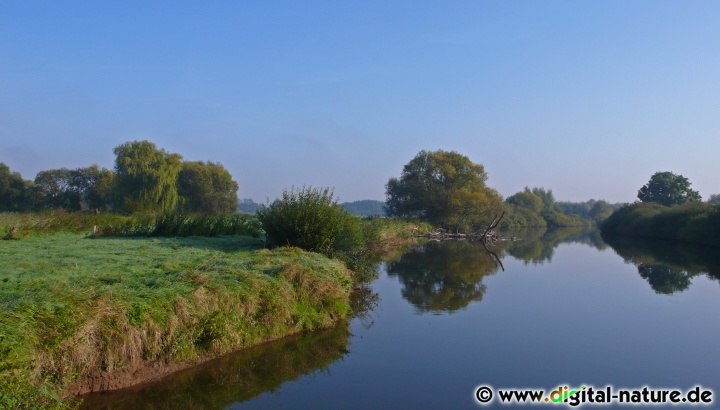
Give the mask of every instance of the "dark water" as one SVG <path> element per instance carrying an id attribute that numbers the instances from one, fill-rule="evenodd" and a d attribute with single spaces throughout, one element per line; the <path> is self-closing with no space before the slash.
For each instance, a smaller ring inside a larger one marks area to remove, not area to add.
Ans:
<path id="1" fill-rule="evenodd" d="M 234 354 L 150 384 L 113 393 L 87 396 L 85 407 L 121 409 L 255 408 L 478 408 L 473 395 L 477 386 L 555 388 L 561 385 L 638 388 L 643 386 L 685 389 L 700 385 L 720 393 L 720 320 L 720 256 L 716 251 L 668 244 L 615 239 L 606 244 L 595 231 L 560 230 L 519 232 L 526 240 L 495 247 L 505 271 L 479 244 L 460 242 L 428 243 L 416 247 L 379 266 L 379 277 L 358 296 L 364 311 L 350 322 L 335 328 L 283 340 Z M 720 396 L 711 408 L 719 408 Z"/>

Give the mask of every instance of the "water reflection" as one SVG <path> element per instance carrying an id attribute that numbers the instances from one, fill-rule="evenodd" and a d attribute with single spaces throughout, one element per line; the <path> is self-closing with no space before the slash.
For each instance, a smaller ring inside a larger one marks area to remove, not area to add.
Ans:
<path id="1" fill-rule="evenodd" d="M 248 400 L 265 392 L 275 390 L 283 384 L 307 374 L 322 370 L 348 353 L 348 346 L 350 334 L 347 322 L 344 321 L 336 327 L 285 338 L 222 357 L 181 372 L 171 375 L 156 382 L 113 392 L 87 395 L 81 408 L 90 409 L 199 409 L 222 408 L 233 403 Z"/>
<path id="2" fill-rule="evenodd" d="M 402 255 L 399 259 L 388 264 L 388 276 L 397 277 L 403 287 L 402 296 L 415 307 L 418 313 L 431 312 L 450 312 L 464 308 L 474 301 L 480 301 L 486 289 L 482 282 L 483 278 L 498 271 L 498 266 L 488 252 L 477 242 L 455 241 L 431 242 L 414 248 Z"/>
<path id="3" fill-rule="evenodd" d="M 479 242 L 457 241 L 451 240 L 442 242 L 431 242 L 412 248 L 393 261 L 388 262 L 388 276 L 397 277 L 403 286 L 402 296 L 416 308 L 417 313 L 434 312 L 452 312 L 465 308 L 472 302 L 481 301 L 486 289 L 482 281 L 485 276 L 496 274 L 501 266 Z M 517 241 L 498 242 L 491 250 L 498 256 L 499 262 L 508 255 L 520 260 L 527 264 L 541 264 L 552 259 L 555 248 L 562 243 L 574 242 L 584 244 L 601 250 L 607 247 L 596 229 L 578 228 L 548 230 L 543 228 L 511 231 L 502 233 L 506 237 L 518 237 Z"/>
<path id="4" fill-rule="evenodd" d="M 665 241 L 656 241 L 644 239 L 635 239 L 615 237 L 604 238 L 614 251 L 628 263 L 636 265 L 640 276 L 645 279 L 654 291 L 659 294 L 671 294 L 684 291 L 690 287 L 693 278 L 700 275 L 705 275 L 711 279 L 720 281 L 720 258 L 716 249 Z"/>
<path id="5" fill-rule="evenodd" d="M 542 264 L 547 261 L 550 262 L 554 254 L 555 249 L 562 243 L 579 243 L 587 245 L 600 250 L 604 250 L 607 246 L 600 235 L 599 230 L 595 229 L 581 228 L 574 228 L 552 229 L 541 228 L 539 229 L 528 229 L 511 231 L 503 234 L 505 236 L 514 236 L 521 239 L 507 244 L 506 249 L 507 253 L 517 259 L 521 260 L 526 264 Z"/>

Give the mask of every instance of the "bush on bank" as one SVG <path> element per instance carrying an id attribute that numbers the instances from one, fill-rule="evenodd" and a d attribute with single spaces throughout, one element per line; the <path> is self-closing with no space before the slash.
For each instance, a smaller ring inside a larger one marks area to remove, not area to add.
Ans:
<path id="1" fill-rule="evenodd" d="M 304 187 L 300 189 L 285 190 L 281 196 L 269 205 L 261 207 L 257 214 L 265 232 L 267 245 L 272 248 L 279 246 L 295 246 L 309 251 L 321 253 L 329 257 L 343 260 L 352 268 L 362 257 L 365 245 L 379 237 L 379 226 L 365 223 L 359 218 L 351 214 L 338 204 L 332 191 L 328 188 Z"/>
<path id="2" fill-rule="evenodd" d="M 602 234 L 607 235 L 613 235 L 671 240 L 715 246 L 720 246 L 720 208 L 706 203 L 690 203 L 669 207 L 654 203 L 634 203 L 623 207 L 614 212 L 601 226 Z"/>

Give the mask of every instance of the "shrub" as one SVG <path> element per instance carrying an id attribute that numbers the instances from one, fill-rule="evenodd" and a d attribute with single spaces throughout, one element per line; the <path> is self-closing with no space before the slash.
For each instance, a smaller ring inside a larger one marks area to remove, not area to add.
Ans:
<path id="1" fill-rule="evenodd" d="M 669 207 L 654 203 L 636 203 L 622 207 L 614 212 L 601 226 L 602 234 L 607 235 L 615 235 L 635 237 L 654 238 L 720 246 L 720 210 L 716 207 L 703 203 L 689 203 L 677 206 Z"/>
<path id="2" fill-rule="evenodd" d="M 360 218 L 353 216 L 337 203 L 332 189 L 304 187 L 298 190 L 285 190 L 281 196 L 268 206 L 262 206 L 256 214 L 266 234 L 266 239 L 268 247 L 292 246 L 338 258 L 351 265 L 361 256 L 365 244 L 373 240 L 377 233 L 377 229 L 372 229 L 370 225 L 363 224 Z"/>

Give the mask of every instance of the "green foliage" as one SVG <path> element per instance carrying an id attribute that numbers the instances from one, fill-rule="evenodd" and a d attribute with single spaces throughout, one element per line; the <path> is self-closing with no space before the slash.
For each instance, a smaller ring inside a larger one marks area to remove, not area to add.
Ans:
<path id="1" fill-rule="evenodd" d="M 115 176 L 112 171 L 93 165 L 91 167 L 75 169 L 76 177 L 75 183 L 81 195 L 81 200 L 89 210 L 108 210 L 111 206 L 111 198 L 113 185 Z"/>
<path id="2" fill-rule="evenodd" d="M 533 194 L 541 199 L 542 203 L 542 208 L 546 210 L 552 209 L 555 204 L 555 199 L 552 190 L 546 189 L 542 187 L 535 187 L 531 189 L 525 186 L 524 192 Z"/>
<path id="3" fill-rule="evenodd" d="M 505 207 L 498 192 L 486 186 L 487 175 L 482 165 L 475 164 L 467 157 L 453 151 L 438 150 L 433 152 L 422 151 L 404 167 L 400 178 L 391 178 L 386 186 L 386 212 L 388 216 L 397 216 L 405 218 L 418 218 L 449 229 L 464 230 L 486 226 Z"/>
<path id="4" fill-rule="evenodd" d="M 358 201 L 342 203 L 341 206 L 345 208 L 347 211 L 356 216 L 364 217 L 365 216 L 385 216 L 384 206 L 385 206 L 384 202 L 375 200 L 360 200 Z"/>
<path id="5" fill-rule="evenodd" d="M 331 325 L 349 313 L 350 274 L 342 264 L 292 247 L 270 251 L 262 248 L 262 240 L 237 236 L 214 238 L 114 238 L 91 240 L 76 234 L 56 234 L 3 243 L 0 248 L 0 342 L 0 408 L 7 403 L 16 403 L 18 408 L 52 408 L 58 397 L 67 397 L 64 389 L 68 382 L 84 378 L 101 370 L 108 372 L 124 369 L 140 358 L 152 362 L 190 362 L 232 351 L 287 334 Z"/>
<path id="6" fill-rule="evenodd" d="M 668 207 L 652 202 L 647 203 L 637 203 L 625 206 L 614 212 L 601 226 L 604 235 L 616 235 L 633 237 L 654 238 L 720 246 L 720 208 L 709 204 L 694 202 L 672 207 Z"/>
<path id="7" fill-rule="evenodd" d="M 199 162 L 184 162 L 178 176 L 178 193 L 180 197 L 180 210 L 183 212 L 198 213 L 229 214 L 237 212 L 238 201 L 237 197 L 238 185 L 227 170 L 219 163 L 197 161 Z"/>
<path id="8" fill-rule="evenodd" d="M 172 213 L 162 215 L 158 217 L 153 215 L 141 215 L 126 219 L 123 223 L 102 228 L 96 236 L 130 236 L 153 237 L 178 237 L 201 236 L 210 237 L 228 235 L 246 235 L 258 238 L 264 234 L 258 219 L 244 215 L 192 215 Z"/>
<path id="9" fill-rule="evenodd" d="M 626 204 L 622 203 L 609 204 L 607 201 L 591 199 L 584 202 L 569 202 L 565 201 L 561 202 L 556 202 L 556 205 L 562 213 L 569 215 L 577 215 L 584 219 L 590 219 L 599 222 L 605 219 L 608 217 L 606 204 L 608 204 L 610 208 L 610 213 L 611 213 Z M 589 214 L 598 203 L 604 203 L 592 213 L 596 216 L 594 217 Z"/>
<path id="10" fill-rule="evenodd" d="M 157 149 L 156 145 L 148 141 L 134 141 L 125 143 L 115 148 L 116 161 L 115 166 L 114 203 L 118 209 L 131 213 L 138 212 L 172 212 L 176 207 L 178 200 L 177 182 L 179 172 L 182 166 L 182 159 L 180 155 Z"/>
<path id="11" fill-rule="evenodd" d="M 562 212 L 561 206 L 555 202 L 554 196 L 551 190 L 536 187 L 531 189 L 527 187 L 522 191 L 517 193 L 507 198 L 506 201 L 509 209 L 509 213 L 505 219 L 501 222 L 501 227 L 506 229 L 510 228 L 527 227 L 575 227 L 586 226 L 590 223 L 577 215 L 568 215 Z"/>
<path id="12" fill-rule="evenodd" d="M 576 215 L 566 215 L 560 212 L 555 209 L 551 209 L 542 211 L 540 215 L 546 222 L 548 228 L 567 227 L 577 227 L 588 226 L 590 223 Z"/>
<path id="13" fill-rule="evenodd" d="M 0 162 L 0 212 L 20 212 L 35 209 L 39 204 L 39 199 L 38 191 L 33 182 L 24 180 L 20 174 L 16 172 L 12 172 L 6 164 Z"/>
<path id="14" fill-rule="evenodd" d="M 638 191 L 638 198 L 643 202 L 652 202 L 667 206 L 679 205 L 691 202 L 701 202 L 701 197 L 698 192 L 691 189 L 689 180 L 681 175 L 677 175 L 670 172 L 657 172 L 650 178 L 649 182 Z"/>
<path id="15" fill-rule="evenodd" d="M 63 211 L 47 211 L 27 213 L 0 213 L 0 235 L 7 239 L 18 239 L 32 236 L 47 235 L 59 232 L 86 233 L 92 232 L 94 225 L 101 229 L 111 226 L 119 226 L 132 220 L 132 217 L 108 213 L 96 213 L 81 212 L 67 213 Z M 14 234 L 10 234 L 12 229 Z"/>
<path id="16" fill-rule="evenodd" d="M 536 214 L 539 213 L 543 206 L 543 202 L 540 197 L 530 192 L 525 191 L 521 191 L 511 196 L 506 199 L 506 203 L 519 207 L 524 208 L 531 212 Z"/>
<path id="17" fill-rule="evenodd" d="M 547 221 L 538 213 L 534 212 L 527 208 L 511 205 L 509 208 L 509 212 L 501 222 L 500 226 L 504 229 L 522 227 L 547 227 Z"/>
<path id="18" fill-rule="evenodd" d="M 157 236 L 177 237 L 198 236 L 245 235 L 256 237 L 261 237 L 264 233 L 257 219 L 246 215 L 229 215 L 225 216 L 207 215 L 165 214 L 157 216 L 152 214 L 139 214 L 130 216 L 108 213 L 90 213 L 84 212 L 66 213 L 62 211 L 45 211 L 33 213 L 0 213 L 0 234 L 7 239 L 17 239 L 60 232 L 83 233 L 92 233 L 95 226 L 99 231 L 92 237 L 113 236 L 142 236 L 146 237 Z M 10 235 L 11 228 L 14 233 Z"/>
<path id="19" fill-rule="evenodd" d="M 606 201 L 601 200 L 596 202 L 590 210 L 589 209 L 588 215 L 591 219 L 597 223 L 601 222 L 608 218 L 613 212 L 612 206 Z"/>
<path id="20" fill-rule="evenodd" d="M 54 209 L 59 208 L 74 211 L 80 210 L 80 197 L 78 193 L 71 184 L 71 171 L 66 168 L 42 171 L 38 173 L 34 181 L 44 195 L 44 208 Z"/>
<path id="21" fill-rule="evenodd" d="M 716 205 L 720 205 L 720 194 L 711 194 L 707 201 L 708 204 Z"/>
<path id="22" fill-rule="evenodd" d="M 56 209 L 60 208 L 70 211 L 107 209 L 110 205 L 110 199 L 114 175 L 111 171 L 92 164 L 91 167 L 72 170 L 65 168 L 42 171 L 37 175 L 34 182 L 40 191 L 43 198 L 42 203 L 42 208 Z"/>
<path id="23" fill-rule="evenodd" d="M 352 215 L 339 205 L 333 197 L 333 192 L 328 188 L 304 187 L 298 190 L 285 190 L 282 195 L 268 206 L 264 206 L 256 213 L 265 231 L 267 243 L 269 247 L 286 246 L 296 246 L 306 250 L 321 253 L 331 257 L 337 257 L 344 260 L 350 265 L 359 258 L 365 244 L 373 240 L 376 233 L 364 226 L 359 218 Z"/>

